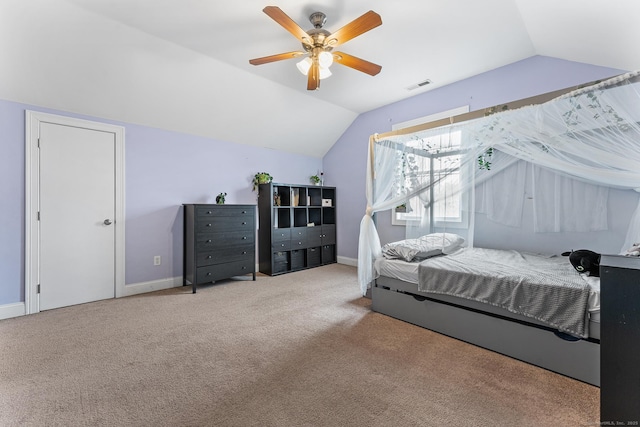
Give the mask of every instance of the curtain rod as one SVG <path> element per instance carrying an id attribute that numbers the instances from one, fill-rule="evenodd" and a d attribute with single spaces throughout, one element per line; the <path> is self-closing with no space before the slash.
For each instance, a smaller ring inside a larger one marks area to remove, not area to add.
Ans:
<path id="1" fill-rule="evenodd" d="M 574 86 L 567 88 L 554 91 L 495 106 L 458 115 L 397 130 L 373 135 L 370 136 L 370 141 L 375 141 L 389 137 L 410 134 L 434 128 L 446 126 L 471 120 L 483 117 L 506 110 L 511 110 L 531 105 L 536 105 L 544 103 L 558 97 L 595 85 L 607 82 L 604 80 L 598 80 L 588 83 Z M 633 75 L 635 73 L 627 73 L 613 77 L 613 79 L 620 78 L 623 76 Z M 635 76 L 639 75 L 636 71 Z"/>

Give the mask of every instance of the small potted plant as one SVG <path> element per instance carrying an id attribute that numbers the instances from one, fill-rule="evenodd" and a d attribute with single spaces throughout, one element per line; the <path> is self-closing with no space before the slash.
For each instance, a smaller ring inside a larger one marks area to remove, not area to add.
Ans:
<path id="1" fill-rule="evenodd" d="M 273 178 L 269 173 L 264 172 L 260 172 L 255 174 L 252 182 L 253 184 L 253 191 L 257 191 L 259 184 L 263 184 L 272 182 Z"/>
<path id="2" fill-rule="evenodd" d="M 216 198 L 216 204 L 224 204 L 225 202 L 225 198 L 227 194 L 226 192 L 221 192 Z"/>
<path id="3" fill-rule="evenodd" d="M 317 175 L 314 175 L 310 176 L 310 182 L 315 185 L 320 185 L 321 180 L 319 176 Z"/>

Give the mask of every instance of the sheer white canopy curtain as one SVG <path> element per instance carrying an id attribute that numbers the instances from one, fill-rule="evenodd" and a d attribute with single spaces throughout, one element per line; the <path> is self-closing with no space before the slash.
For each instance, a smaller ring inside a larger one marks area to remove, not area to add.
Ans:
<path id="1" fill-rule="evenodd" d="M 374 277 L 373 261 L 381 254 L 381 245 L 372 217 L 374 212 L 391 209 L 406 202 L 414 211 L 413 221 L 407 221 L 407 237 L 414 237 L 451 226 L 473 246 L 473 220 L 477 205 L 492 220 L 518 227 L 522 211 L 524 174 L 531 173 L 534 181 L 535 223 L 536 232 L 605 230 L 608 187 L 640 190 L 640 70 L 562 95 L 544 103 L 501 112 L 472 120 L 405 134 L 373 135 L 370 140 L 366 186 L 367 209 L 360 226 L 358 265 L 359 284 L 364 295 Z M 620 252 L 640 240 L 640 205 L 634 214 Z M 571 213 L 586 206 L 590 215 L 577 224 Z"/>

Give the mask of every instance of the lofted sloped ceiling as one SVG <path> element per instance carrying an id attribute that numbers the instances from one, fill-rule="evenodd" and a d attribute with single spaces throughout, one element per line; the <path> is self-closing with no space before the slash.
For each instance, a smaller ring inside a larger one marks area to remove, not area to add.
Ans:
<path id="1" fill-rule="evenodd" d="M 359 114 L 538 54 L 624 70 L 639 70 L 640 4 L 637 0 L 374 0 L 261 1 L 175 0 L 0 0 L 0 98 L 200 135 L 207 137 L 322 157 Z M 383 66 L 381 73 L 373 77 L 335 63 L 332 67 L 333 76 L 321 82 L 319 91 L 306 91 L 306 78 L 296 70 L 295 59 L 256 66 L 249 65 L 249 59 L 301 49 L 298 40 L 261 11 L 267 5 L 278 6 L 305 30 L 310 29 L 309 14 L 320 10 L 328 16 L 325 28 L 331 33 L 371 9 L 381 15 L 384 24 L 342 45 L 340 50 Z M 408 90 L 429 78 L 432 84 Z"/>

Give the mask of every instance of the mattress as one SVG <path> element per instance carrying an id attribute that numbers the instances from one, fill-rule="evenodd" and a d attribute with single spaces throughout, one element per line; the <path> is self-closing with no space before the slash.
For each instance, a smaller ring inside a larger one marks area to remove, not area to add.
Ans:
<path id="1" fill-rule="evenodd" d="M 378 258 L 375 262 L 375 268 L 377 276 L 383 276 L 392 278 L 416 285 L 418 284 L 418 268 L 419 262 L 407 262 L 397 259 Z M 600 282 L 599 277 L 592 277 L 582 273 L 581 277 L 585 280 L 589 287 L 588 311 L 589 315 L 589 322 L 600 323 Z"/>

